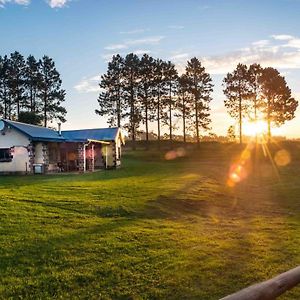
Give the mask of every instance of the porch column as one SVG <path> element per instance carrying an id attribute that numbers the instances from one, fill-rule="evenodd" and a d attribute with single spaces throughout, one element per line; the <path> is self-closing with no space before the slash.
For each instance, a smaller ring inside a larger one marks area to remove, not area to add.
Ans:
<path id="1" fill-rule="evenodd" d="M 30 142 L 30 143 L 27 148 L 29 159 L 29 173 L 33 173 L 33 166 L 35 158 L 35 148 L 33 142 Z"/>
<path id="2" fill-rule="evenodd" d="M 90 149 L 90 153 L 89 166 L 89 171 L 92 172 L 94 171 L 95 161 L 94 149 L 94 145 L 92 144 Z"/>
<path id="3" fill-rule="evenodd" d="M 78 168 L 80 173 L 83 173 L 85 170 L 85 148 L 84 143 L 79 143 L 78 146 Z"/>
<path id="4" fill-rule="evenodd" d="M 49 162 L 49 153 L 48 144 L 44 143 L 42 145 L 43 164 L 44 164 L 44 172 L 46 173 L 48 172 Z"/>

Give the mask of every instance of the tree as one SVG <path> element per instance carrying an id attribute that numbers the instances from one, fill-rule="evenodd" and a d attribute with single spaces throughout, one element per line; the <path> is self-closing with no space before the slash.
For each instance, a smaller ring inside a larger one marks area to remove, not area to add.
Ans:
<path id="1" fill-rule="evenodd" d="M 21 111 L 19 115 L 18 121 L 24 123 L 35 125 L 40 125 L 42 121 L 43 117 L 39 115 L 34 112 L 30 111 Z"/>
<path id="2" fill-rule="evenodd" d="M 235 126 L 231 125 L 230 125 L 227 131 L 227 137 L 230 142 L 235 142 L 236 140 L 235 130 Z"/>
<path id="3" fill-rule="evenodd" d="M 65 122 L 66 109 L 60 104 L 65 101 L 65 90 L 61 88 L 62 84 L 62 81 L 59 73 L 56 69 L 54 61 L 48 56 L 44 56 L 39 62 L 40 81 L 39 86 L 38 96 L 41 101 L 41 108 L 43 116 L 43 122 L 45 127 L 47 127 L 47 122 L 56 118 L 61 122 Z"/>
<path id="4" fill-rule="evenodd" d="M 191 114 L 193 107 L 193 100 L 191 96 L 188 92 L 189 85 L 187 75 L 183 74 L 179 77 L 178 82 L 178 88 L 176 106 L 176 112 L 175 116 L 178 117 L 182 118 L 183 140 L 185 143 L 186 141 L 187 125 L 187 120 L 191 119 Z"/>
<path id="5" fill-rule="evenodd" d="M 271 135 L 271 125 L 275 126 L 279 126 L 285 123 L 286 121 L 291 120 L 295 117 L 295 112 L 299 103 L 291 95 L 291 91 L 286 82 L 284 77 L 280 75 L 280 73 L 275 69 L 270 67 L 263 69 L 262 74 L 260 79 L 261 89 L 261 93 L 260 106 L 265 119 L 268 124 L 268 141 L 270 141 Z"/>
<path id="6" fill-rule="evenodd" d="M 37 95 L 41 78 L 41 75 L 39 71 L 39 64 L 35 57 L 31 55 L 29 55 L 26 61 L 25 74 L 25 79 L 24 81 L 25 85 L 26 101 L 25 105 L 29 110 L 29 111 L 34 113 L 38 110 Z"/>
<path id="7" fill-rule="evenodd" d="M 25 89 L 24 87 L 25 81 L 25 62 L 24 57 L 18 52 L 16 51 L 10 55 L 9 68 L 9 80 L 10 94 L 12 103 L 16 106 L 16 114 L 17 118 L 18 118 L 20 111 L 20 110 L 24 104 L 25 97 L 24 93 Z"/>
<path id="8" fill-rule="evenodd" d="M 124 94 L 125 102 L 129 109 L 128 115 L 129 119 L 128 129 L 131 136 L 133 149 L 135 149 L 136 132 L 139 126 L 141 118 L 140 111 L 137 100 L 139 79 L 139 71 L 138 67 L 140 62 L 138 56 L 130 52 L 125 58 L 123 72 L 123 82 Z"/>
<path id="9" fill-rule="evenodd" d="M 165 63 L 164 61 L 160 59 L 156 59 L 155 61 L 154 78 L 154 85 L 153 92 L 155 97 L 154 98 L 154 102 L 153 111 L 154 109 L 156 115 L 153 120 L 156 120 L 157 124 L 158 147 L 160 147 L 161 133 L 161 121 L 166 123 L 166 115 L 164 111 L 164 104 L 165 104 L 162 100 L 166 93 L 165 76 L 164 71 L 165 67 Z"/>
<path id="10" fill-rule="evenodd" d="M 195 123 L 194 123 L 196 131 L 197 145 L 200 141 L 200 128 L 207 130 L 211 121 L 209 117 L 210 116 L 209 111 L 209 104 L 211 100 L 211 95 L 213 88 L 212 80 L 209 74 L 205 70 L 200 61 L 194 56 L 187 64 L 186 71 L 187 81 L 189 85 L 188 88 L 189 93 L 192 95 L 194 102 L 194 110 L 192 115 L 195 119 Z"/>
<path id="11" fill-rule="evenodd" d="M 109 117 L 108 123 L 112 126 L 116 126 L 121 127 L 121 122 L 124 117 L 124 93 L 123 89 L 122 80 L 124 64 L 124 59 L 119 55 L 114 55 L 111 62 L 108 63 L 108 68 L 107 73 L 101 76 L 100 88 L 102 89 L 98 98 L 98 102 L 99 108 L 95 110 L 96 114 L 103 116 L 105 115 Z"/>
<path id="12" fill-rule="evenodd" d="M 249 66 L 248 73 L 250 99 L 253 101 L 249 104 L 252 111 L 253 109 L 253 117 L 250 116 L 250 119 L 254 121 L 256 123 L 258 119 L 259 107 L 259 98 L 261 93 L 261 89 L 260 80 L 262 75 L 263 69 L 259 64 L 253 64 Z"/>
<path id="13" fill-rule="evenodd" d="M 5 119 L 9 119 L 11 116 L 11 103 L 9 89 L 9 60 L 7 56 L 5 55 L 4 57 L 0 57 L 0 105 L 1 113 L 4 118 Z"/>
<path id="14" fill-rule="evenodd" d="M 140 60 L 139 71 L 139 76 L 140 78 L 138 91 L 138 95 L 140 99 L 141 107 L 142 120 L 145 125 L 146 135 L 146 140 L 148 143 L 149 137 L 149 121 L 152 120 L 153 103 L 152 104 L 153 96 L 154 74 L 155 67 L 155 63 L 154 59 L 150 56 L 145 53 Z"/>
<path id="15" fill-rule="evenodd" d="M 173 112 L 173 108 L 175 104 L 175 99 L 172 97 L 176 94 L 176 90 L 178 85 L 178 73 L 176 69 L 174 64 L 169 61 L 168 62 L 164 64 L 164 67 L 165 83 L 167 91 L 167 95 L 165 97 L 165 104 L 167 108 L 168 106 L 168 117 L 169 137 L 172 142 L 172 133 L 173 125 L 172 120 Z"/>
<path id="16" fill-rule="evenodd" d="M 246 116 L 249 111 L 249 100 L 251 93 L 249 85 L 249 75 L 248 70 L 246 65 L 242 64 L 238 64 L 236 68 L 232 73 L 228 73 L 226 77 L 224 78 L 223 83 L 224 88 L 223 92 L 227 98 L 224 102 L 230 116 L 238 120 L 239 124 L 239 131 L 240 145 L 242 142 L 242 127 L 243 117 Z"/>

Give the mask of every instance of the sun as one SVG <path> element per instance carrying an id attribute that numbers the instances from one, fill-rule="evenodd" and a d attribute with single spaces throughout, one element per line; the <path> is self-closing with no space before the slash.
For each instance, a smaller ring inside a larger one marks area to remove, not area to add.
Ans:
<path id="1" fill-rule="evenodd" d="M 253 136 L 262 135 L 267 133 L 268 127 L 267 122 L 260 120 L 258 121 L 248 122 L 244 124 L 244 133 L 249 136 Z"/>

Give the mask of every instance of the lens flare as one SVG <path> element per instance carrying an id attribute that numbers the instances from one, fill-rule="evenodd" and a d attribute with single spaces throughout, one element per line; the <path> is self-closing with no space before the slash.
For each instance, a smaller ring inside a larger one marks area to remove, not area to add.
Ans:
<path id="1" fill-rule="evenodd" d="M 165 155 L 165 159 L 168 160 L 174 160 L 178 158 L 182 158 L 182 157 L 186 156 L 186 150 L 184 148 L 180 147 L 175 150 L 168 151 Z"/>
<path id="2" fill-rule="evenodd" d="M 281 150 L 277 151 L 275 155 L 274 160 L 277 166 L 284 166 L 288 165 L 291 161 L 291 157 L 289 152 L 288 151 L 283 149 L 284 150 Z"/>

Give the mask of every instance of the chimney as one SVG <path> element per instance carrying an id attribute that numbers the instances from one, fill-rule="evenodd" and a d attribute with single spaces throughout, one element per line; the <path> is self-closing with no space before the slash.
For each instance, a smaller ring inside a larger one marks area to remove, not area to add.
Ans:
<path id="1" fill-rule="evenodd" d="M 58 123 L 58 133 L 60 137 L 61 135 L 61 123 Z"/>

